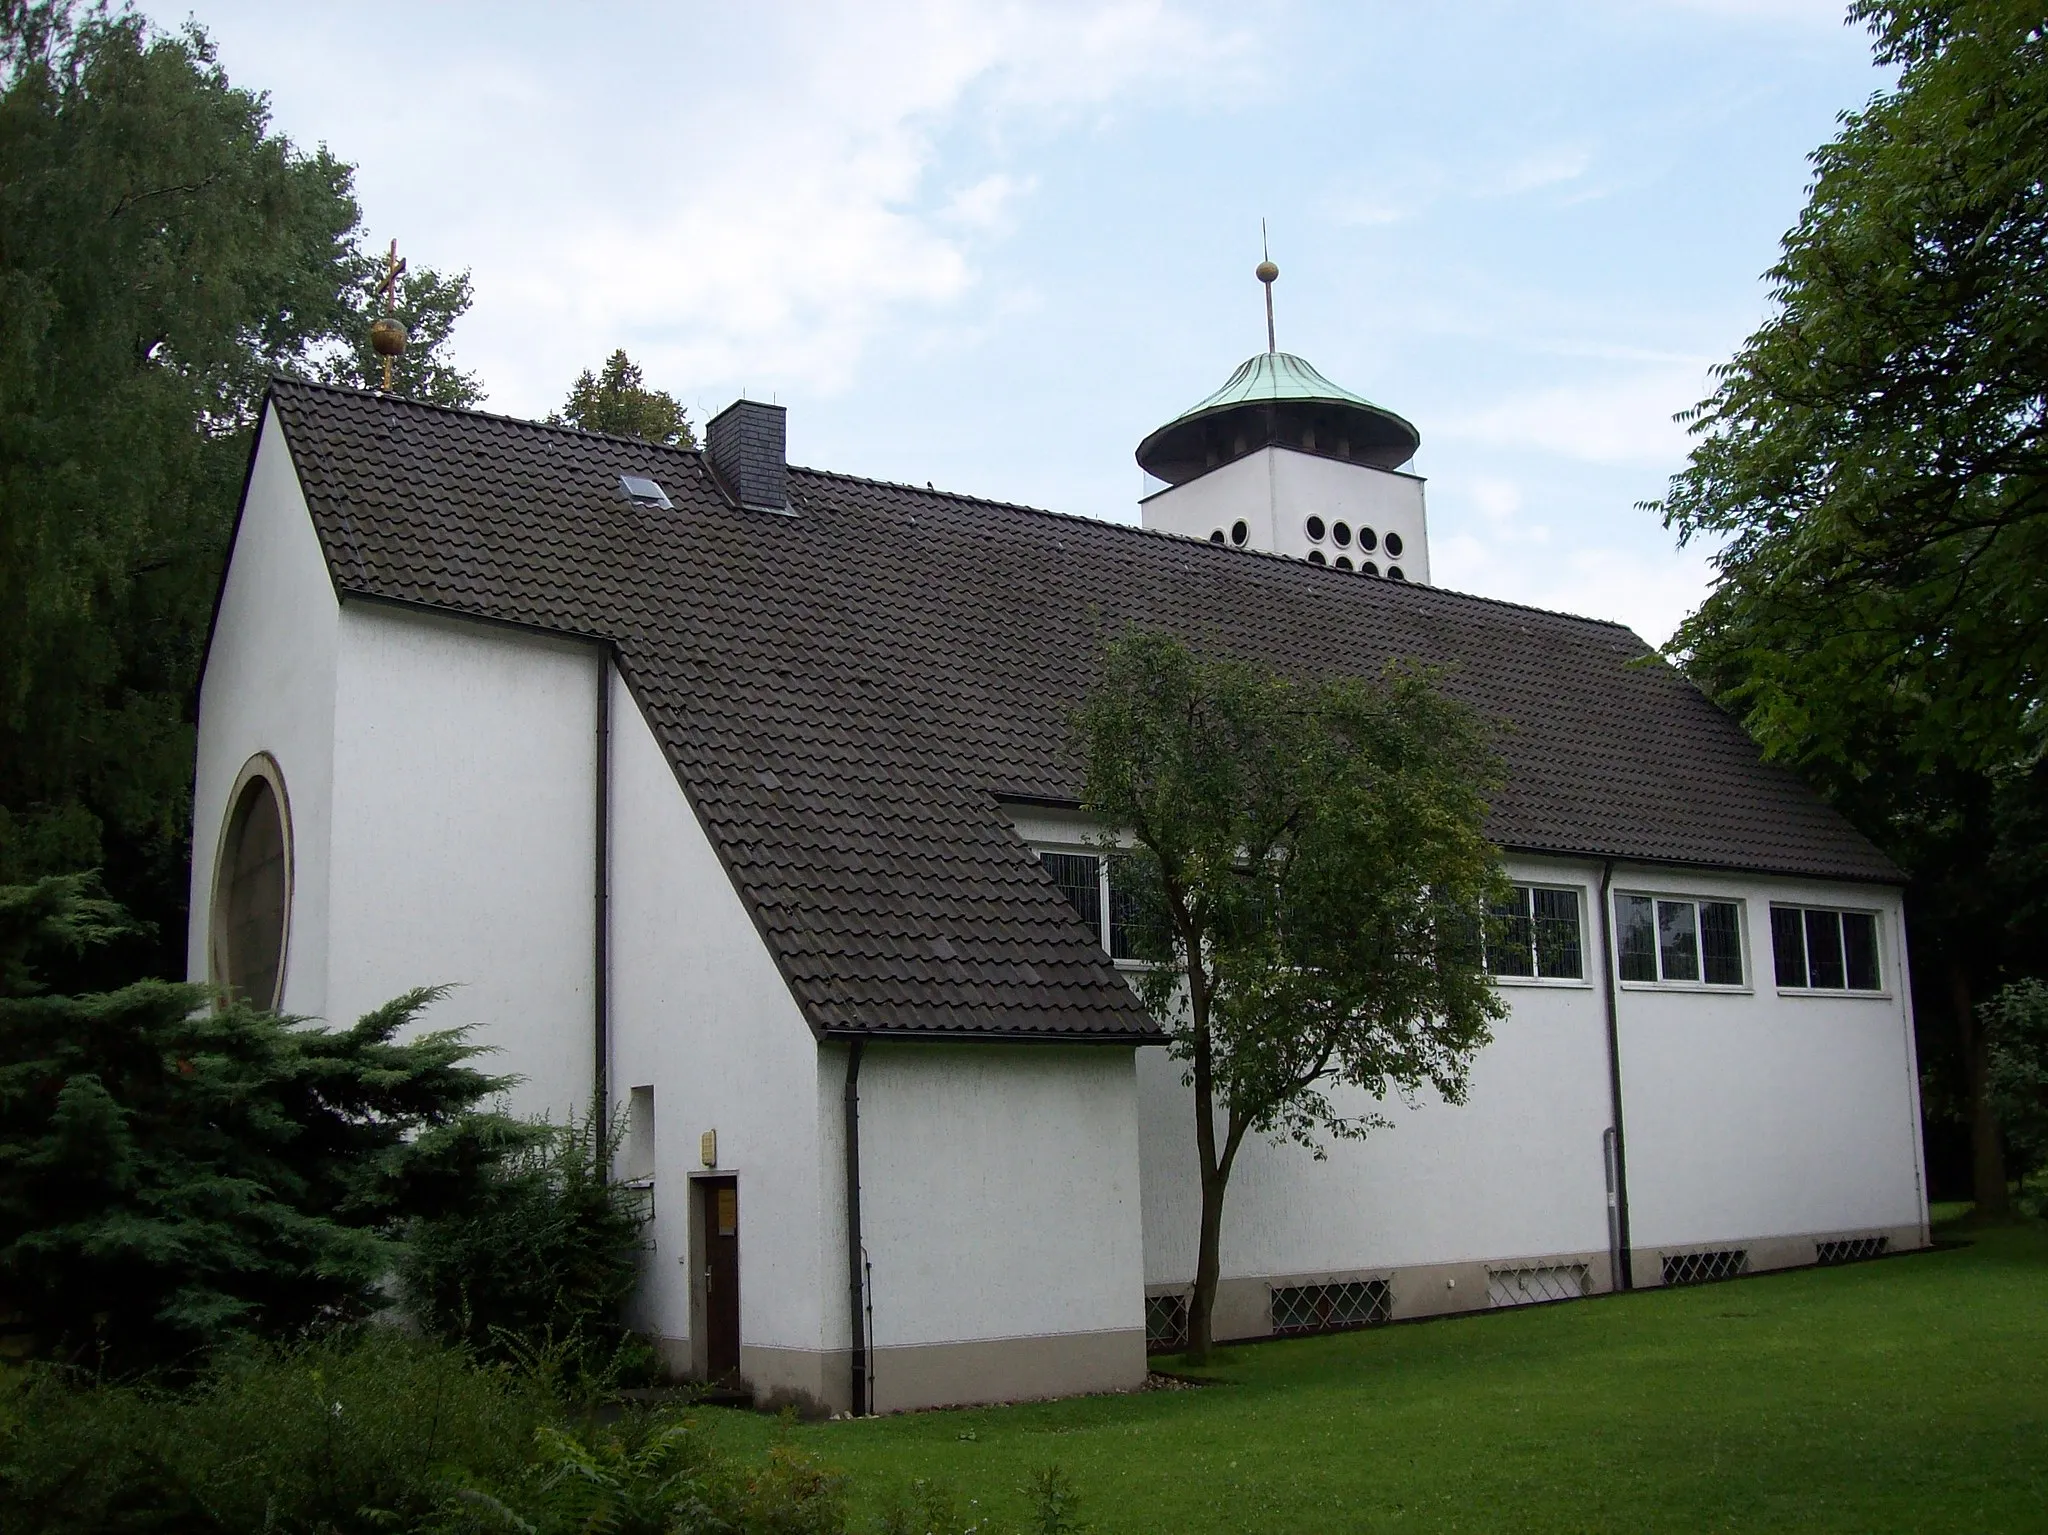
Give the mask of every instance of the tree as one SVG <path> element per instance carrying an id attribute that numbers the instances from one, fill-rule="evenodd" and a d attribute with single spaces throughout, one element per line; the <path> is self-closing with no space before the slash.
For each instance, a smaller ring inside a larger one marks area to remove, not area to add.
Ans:
<path id="1" fill-rule="evenodd" d="M 643 373 L 620 348 L 609 357 L 598 375 L 586 369 L 574 383 L 562 409 L 548 417 L 550 424 L 571 426 L 584 431 L 636 437 L 649 442 L 691 448 L 697 443 L 683 406 L 667 392 L 645 388 Z"/>
<path id="2" fill-rule="evenodd" d="M 230 85 L 202 31 L 156 32 L 141 16 L 59 1 L 0 0 L 0 883 L 101 865 L 115 894 L 154 925 L 160 949 L 122 971 L 181 968 L 196 675 L 262 392 L 272 372 L 320 372 L 363 327 L 371 259 L 362 251 L 351 169 L 323 149 L 306 154 L 270 130 L 263 97 Z M 437 345 L 466 300 L 466 281 L 416 273 L 404 293 L 420 337 L 406 363 L 432 391 L 450 385 Z"/>
<path id="3" fill-rule="evenodd" d="M 331 1029 L 238 1006 L 215 1007 L 203 988 L 148 980 L 108 993 L 64 997 L 39 991 L 33 961 L 41 951 L 96 941 L 118 924 L 119 914 L 74 877 L 0 889 L 0 1314 L 40 1355 L 92 1361 L 116 1373 L 189 1362 L 199 1352 L 243 1332 L 281 1336 L 371 1312 L 409 1221 L 465 1211 L 483 1198 L 498 1161 L 528 1145 L 535 1131 L 477 1108 L 508 1084 L 469 1065 L 480 1052 L 455 1030 L 401 1039 L 439 992 L 416 990 L 373 1011 L 352 1028 Z"/>
<path id="4" fill-rule="evenodd" d="M 1332 1094 L 1375 1100 L 1428 1087 L 1447 1103 L 1463 1102 L 1470 1060 L 1504 1012 L 1481 962 L 1483 922 L 1507 894 L 1498 853 L 1483 835 L 1487 793 L 1502 771 L 1481 724 L 1416 668 L 1391 667 L 1377 684 L 1343 677 L 1310 684 L 1286 680 L 1246 663 L 1202 658 L 1176 639 L 1133 630 L 1107 647 L 1098 686 L 1074 716 L 1075 747 L 1085 763 L 1084 805 L 1113 839 L 1128 835 L 1112 875 L 1143 961 L 1136 985 L 1166 1029 L 1193 1093 L 1202 1208 L 1189 1346 L 1198 1358 L 1209 1350 L 1224 1198 L 1235 1157 L 1248 1133 L 1292 1140 L 1322 1155 L 1319 1135 L 1362 1136 L 1384 1120 L 1340 1106 Z"/>
<path id="5" fill-rule="evenodd" d="M 2048 114 L 2048 36 L 2026 0 L 1859 0 L 1850 13 L 1873 30 L 1879 60 L 1899 67 L 1898 86 L 1843 119 L 1842 133 L 1816 153 L 1811 198 L 1770 274 L 1775 312 L 1722 372 L 1718 390 L 1691 415 L 1698 442 L 1660 509 L 1682 539 L 1721 538 L 1716 589 L 1672 640 L 1673 657 L 1710 693 L 1737 713 L 1768 753 L 1797 767 L 1912 875 L 1915 967 L 1940 998 L 1922 1017 L 1948 1017 L 1953 1075 L 1970 1120 L 1974 1184 L 1981 1209 L 2004 1209 L 2007 1188 L 1974 1004 L 2012 974 L 2040 971 L 2048 939 L 2040 917 L 2048 875 L 2041 837 L 2044 668 L 2048 668 Z"/>
<path id="6" fill-rule="evenodd" d="M 2010 984 L 1979 1008 L 1982 1031 L 1988 1041 L 1990 1090 L 1994 1104 L 2010 1136 L 2023 1190 L 2035 1214 L 2048 1214 L 2048 1187 L 2032 1187 L 2032 1180 L 2048 1172 L 2048 984 L 2031 977 Z"/>

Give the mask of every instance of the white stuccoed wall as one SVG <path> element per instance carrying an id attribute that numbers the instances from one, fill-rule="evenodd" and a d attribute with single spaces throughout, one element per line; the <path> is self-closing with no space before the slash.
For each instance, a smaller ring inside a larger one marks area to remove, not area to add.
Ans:
<path id="1" fill-rule="evenodd" d="M 736 1175 L 740 1202 L 741 1332 L 743 1346 L 813 1351 L 846 1345 L 843 1227 L 822 1230 L 843 1204 L 834 1182 L 830 1214 L 821 1209 L 821 1166 L 837 1167 L 836 1148 L 818 1144 L 825 1103 L 837 1104 L 841 1076 L 820 1087 L 819 1047 L 626 687 L 613 682 L 612 993 L 612 1087 L 619 1102 L 637 1084 L 654 1086 L 656 1113 L 655 1224 L 636 1315 L 640 1326 L 670 1340 L 690 1337 L 689 1177 L 700 1172 L 700 1135 L 716 1128 L 720 1172 Z"/>
<path id="2" fill-rule="evenodd" d="M 523 1077 L 509 1104 L 516 1112 L 561 1116 L 589 1108 L 594 1078 L 593 923 L 597 654 L 593 647 L 507 628 L 352 600 L 342 610 L 335 714 L 333 847 L 328 1015 L 341 1024 L 415 985 L 452 983 L 458 988 L 422 1019 L 429 1028 L 475 1025 L 478 1038 L 501 1051 L 481 1066 Z"/>
<path id="3" fill-rule="evenodd" d="M 334 700 L 340 618 L 339 606 L 275 412 L 265 411 L 200 692 L 187 972 L 193 980 L 208 980 L 209 926 L 217 853 L 229 795 L 244 764 L 259 751 L 269 751 L 282 769 L 289 806 L 293 875 L 282 1006 L 287 1013 L 326 1014 L 330 850 L 332 846 Z"/>
<path id="4" fill-rule="evenodd" d="M 1604 1017 L 1594 985 L 1508 983 L 1500 988 L 1511 1009 L 1473 1065 L 1468 1102 L 1451 1107 L 1424 1093 L 1413 1107 L 1397 1099 L 1375 1106 L 1354 1091 L 1335 1098 L 1345 1112 L 1377 1110 L 1393 1123 L 1362 1141 L 1325 1139 L 1326 1161 L 1299 1147 L 1248 1136 L 1226 1196 L 1221 1257 L 1224 1277 L 1285 1276 L 1607 1250 L 1608 1236 L 1602 1133 L 1610 1118 Z M 1181 1085 L 1182 1064 L 1159 1050 L 1141 1055 L 1148 1284 L 1180 1283 L 1193 1279 L 1199 1211 L 1191 1090 Z M 1515 875 L 1545 883 L 1598 882 L 1567 866 L 1516 864 Z"/>
<path id="5" fill-rule="evenodd" d="M 1157 492 L 1140 502 L 1143 526 L 1202 539 L 1242 518 L 1248 523 L 1248 547 L 1300 558 L 1319 547 L 1329 559 L 1339 554 L 1375 560 L 1382 571 L 1397 563 L 1410 581 L 1427 583 L 1430 571 L 1423 480 L 1414 474 L 1336 460 L 1280 447 L 1267 446 L 1183 484 Z M 1328 538 L 1316 545 L 1308 539 L 1304 522 L 1310 514 L 1375 530 L 1383 546 L 1368 555 L 1355 546 L 1343 550 Z M 1404 543 L 1402 556 L 1391 560 L 1384 550 L 1384 536 L 1392 530 Z"/>
<path id="6" fill-rule="evenodd" d="M 1616 889 L 1742 900 L 1750 987 L 1744 994 L 1712 994 L 1623 985 L 1618 996 L 1633 1244 L 1637 1249 L 1925 1224 L 1917 1083 L 1900 896 L 1892 889 L 1624 868 L 1615 871 Z M 1768 910 L 1771 901 L 1879 911 L 1883 995 L 1781 995 L 1774 983 Z"/>
<path id="7" fill-rule="evenodd" d="M 1736 993 L 1625 986 L 1618 993 L 1634 1250 L 1925 1225 L 1909 1005 L 1899 967 L 1902 931 L 1897 892 L 1888 889 L 1621 868 L 1614 888 L 1743 901 L 1750 986 Z M 1597 986 L 1505 982 L 1500 990 L 1511 1011 L 1474 1063 L 1467 1105 L 1382 1106 L 1394 1125 L 1361 1142 L 1327 1142 L 1327 1162 L 1297 1148 L 1248 1139 L 1227 1193 L 1222 1254 L 1224 1278 L 1303 1275 L 1607 1251 L 1608 1239 L 1601 1133 L 1611 1120 L 1602 994 Z M 1153 1050 L 1140 1053 L 1147 1284 L 1191 1281 L 1199 1204 L 1192 1139 L 1192 1101 L 1178 1063 Z M 1880 910 L 1888 993 L 1880 997 L 1780 996 L 1772 981 L 1768 908 L 1771 900 Z M 1598 866 L 1515 858 L 1508 867 L 1518 881 L 1581 887 L 1588 974 L 1599 973 Z M 1638 1278 L 1654 1283 L 1655 1262 L 1638 1260 Z"/>
<path id="8" fill-rule="evenodd" d="M 873 1265 L 874 1344 L 878 1348 L 1142 1328 L 1144 1276 L 1134 1069 L 1129 1046 L 869 1044 L 860 1077 L 863 1237 Z"/>

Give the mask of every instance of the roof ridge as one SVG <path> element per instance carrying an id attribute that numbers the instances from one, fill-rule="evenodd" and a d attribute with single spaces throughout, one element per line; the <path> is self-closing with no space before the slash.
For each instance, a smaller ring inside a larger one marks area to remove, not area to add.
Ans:
<path id="1" fill-rule="evenodd" d="M 281 385 L 461 417 L 473 418 L 546 432 L 683 454 L 700 459 L 704 457 L 704 448 L 654 442 L 628 435 L 593 431 L 566 424 L 432 401 L 426 401 L 388 392 L 301 378 L 284 373 L 271 373 L 271 387 Z"/>
<path id="2" fill-rule="evenodd" d="M 477 418 L 540 431 L 682 454 L 703 464 L 707 458 L 703 446 L 689 448 L 500 413 L 413 399 L 394 394 L 273 373 L 272 383 L 462 417 Z M 790 464 L 789 471 L 821 478 L 933 496 L 942 500 L 1003 511 L 1056 519 L 1148 538 L 1172 540 L 1204 548 L 1215 548 L 1208 540 L 1084 514 L 1051 509 L 899 481 Z M 1621 621 L 1536 606 L 1432 584 L 1387 581 L 1387 587 L 1593 625 L 1618 630 L 1643 644 L 1653 654 L 1661 653 Z M 1225 546 L 1220 552 L 1227 556 L 1248 556 L 1280 562 L 1292 568 L 1316 569 L 1306 562 L 1272 551 Z M 1328 569 L 1331 576 L 1357 574 Z"/>
<path id="3" fill-rule="evenodd" d="M 1028 505 L 876 477 L 791 465 L 789 470 L 823 479 L 904 491 L 996 510 L 1057 519 L 1141 537 L 1173 541 L 1204 549 L 1217 549 L 1221 556 L 1250 557 L 1276 562 L 1293 569 L 1325 569 L 1328 575 L 1355 579 L 1358 573 L 1317 566 L 1275 551 L 1229 546 L 1218 547 L 1208 539 L 1085 514 Z M 1529 613 L 1618 630 L 1645 645 L 1651 653 L 1661 653 L 1622 621 L 1553 609 L 1434 584 L 1382 580 L 1385 587 Z"/>

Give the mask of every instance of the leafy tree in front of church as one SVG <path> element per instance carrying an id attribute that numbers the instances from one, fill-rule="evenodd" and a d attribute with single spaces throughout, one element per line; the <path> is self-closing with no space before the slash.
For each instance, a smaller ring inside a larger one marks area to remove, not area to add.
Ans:
<path id="1" fill-rule="evenodd" d="M 1248 1134 L 1291 1140 L 1320 1154 L 1322 1136 L 1359 1137 L 1387 1123 L 1371 1104 L 1427 1090 L 1448 1104 L 1464 1101 L 1470 1062 L 1504 1011 L 1481 959 L 1483 926 L 1508 893 L 1498 851 L 1483 834 L 1488 795 L 1503 771 L 1484 726 L 1417 669 L 1393 666 L 1380 680 L 1293 681 L 1244 662 L 1203 657 L 1175 638 L 1135 630 L 1108 646 L 1097 686 L 1074 717 L 1075 745 L 1085 764 L 1084 808 L 1131 846 L 1114 848 L 1112 885 L 1138 957 L 1150 963 L 1135 984 L 1166 1029 L 1192 1091 L 1202 1203 L 1189 1346 L 1198 1358 L 1210 1348 L 1223 1206 L 1233 1164 Z"/>
<path id="2" fill-rule="evenodd" d="M 101 942 L 121 925 L 120 913 L 78 878 L 0 888 L 0 1323 L 33 1355 L 87 1363 L 113 1374 L 194 1365 L 207 1350 L 242 1334 L 286 1337 L 369 1314 L 413 1220 L 456 1215 L 477 1205 L 501 1161 L 531 1143 L 538 1131 L 480 1108 L 508 1084 L 473 1067 L 480 1050 L 456 1031 L 412 1032 L 436 991 L 412 991 L 339 1030 L 234 1005 L 216 1008 L 203 987 L 146 980 L 112 992 L 71 996 L 42 991 L 37 970 L 50 953 Z"/>
<path id="3" fill-rule="evenodd" d="M 132 11 L 54 1 L 0 0 L 0 884 L 100 866 L 110 889 L 155 932 L 156 954 L 99 949 L 95 960 L 118 974 L 181 968 L 196 676 L 265 381 L 272 372 L 332 373 L 363 329 L 378 260 L 364 252 L 350 167 L 323 149 L 305 152 L 271 130 L 263 96 L 231 84 L 197 25 L 167 33 Z M 461 380 L 442 355 L 447 327 L 467 303 L 466 279 L 411 273 L 402 294 L 415 334 L 402 375 L 440 399 Z"/>
<path id="4" fill-rule="evenodd" d="M 550 424 L 567 425 L 585 431 L 635 437 L 652 443 L 690 448 L 697 444 L 684 407 L 666 391 L 647 388 L 642 371 L 621 348 L 610 355 L 600 372 L 585 371 L 577 378 L 561 410 L 548 416 Z"/>
<path id="5" fill-rule="evenodd" d="M 1871 27 L 1880 61 L 1899 68 L 1898 85 L 1844 118 L 1841 133 L 1816 153 L 1810 200 L 1770 274 L 1776 310 L 1723 371 L 1719 389 L 1695 414 L 1696 447 L 1661 507 L 1680 537 L 1719 540 L 1717 587 L 1674 637 L 1673 655 L 1777 757 L 1800 770 L 1912 875 L 1911 923 L 1923 1029 L 1946 1023 L 1947 1041 L 1928 1040 L 1931 1086 L 1951 1089 L 1970 1121 L 1976 1198 L 1984 1211 L 2003 1210 L 2008 1192 L 1976 1004 L 2016 974 L 2042 973 L 2048 949 L 2048 777 L 2043 679 L 2048 669 L 2048 131 L 2048 30 L 2031 0 L 1858 0 L 1851 15 Z"/>

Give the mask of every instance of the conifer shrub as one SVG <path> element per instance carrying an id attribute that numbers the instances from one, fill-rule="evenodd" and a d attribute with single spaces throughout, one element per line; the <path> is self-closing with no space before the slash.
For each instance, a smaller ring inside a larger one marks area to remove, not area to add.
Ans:
<path id="1" fill-rule="evenodd" d="M 238 1005 L 222 1005 L 203 987 L 148 980 L 111 992 L 64 997 L 41 990 L 36 961 L 49 952 L 90 947 L 118 929 L 119 914 L 78 876 L 0 889 L 0 1321 L 12 1350 L 122 1376 L 199 1367 L 208 1351 L 242 1336 L 289 1338 L 365 1316 L 386 1302 L 379 1285 L 397 1262 L 399 1241 L 411 1220 L 458 1214 L 498 1187 L 490 1173 L 539 1133 L 480 1107 L 509 1083 L 469 1064 L 481 1051 L 458 1031 L 414 1032 L 436 989 L 414 990 L 339 1030 Z"/>
<path id="2" fill-rule="evenodd" d="M 620 1129 L 591 1112 L 557 1125 L 533 1126 L 533 1138 L 498 1162 L 464 1208 L 413 1222 L 399 1270 L 406 1310 L 428 1332 L 469 1347 L 481 1358 L 614 1376 L 648 1368 L 628 1341 L 621 1310 L 637 1281 L 645 1218 L 642 1195 L 610 1177 Z"/>

